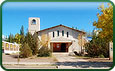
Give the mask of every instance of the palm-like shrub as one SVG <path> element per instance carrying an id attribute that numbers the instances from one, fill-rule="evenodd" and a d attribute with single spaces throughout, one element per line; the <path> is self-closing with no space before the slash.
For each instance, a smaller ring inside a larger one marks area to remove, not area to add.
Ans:
<path id="1" fill-rule="evenodd" d="M 50 56 L 52 51 L 51 50 L 49 46 L 48 48 L 48 46 L 50 42 L 50 36 L 48 36 L 45 34 L 44 33 L 41 37 L 40 46 L 41 47 L 38 51 L 38 56 L 43 57 L 45 57 Z"/>

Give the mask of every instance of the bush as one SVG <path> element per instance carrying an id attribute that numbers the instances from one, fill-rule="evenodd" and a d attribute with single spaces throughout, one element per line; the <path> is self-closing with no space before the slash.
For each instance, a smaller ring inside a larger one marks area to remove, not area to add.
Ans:
<path id="1" fill-rule="evenodd" d="M 27 43 L 22 44 L 22 47 L 20 49 L 20 57 L 25 58 L 32 56 L 32 51 Z"/>
<path id="2" fill-rule="evenodd" d="M 101 52 L 100 53 L 101 47 L 99 47 L 99 46 L 95 44 L 88 43 L 84 45 L 86 46 L 85 47 L 88 54 L 88 56 L 93 57 L 99 56 Z"/>
<path id="3" fill-rule="evenodd" d="M 41 47 L 38 52 L 38 56 L 41 57 L 46 57 L 51 56 L 51 49 L 50 49 L 47 47 Z"/>
<path id="4" fill-rule="evenodd" d="M 102 54 L 97 57 L 99 58 L 105 58 L 103 54 Z"/>
<path id="5" fill-rule="evenodd" d="M 101 55 L 102 57 L 109 57 L 109 51 L 108 42 L 105 41 L 107 40 L 97 37 L 93 37 L 93 38 L 90 42 L 85 44 L 84 46 L 86 50 L 86 51 L 88 54 L 88 56 L 93 57 L 97 57 Z M 103 55 L 104 56 L 102 56 L 102 55 Z"/>

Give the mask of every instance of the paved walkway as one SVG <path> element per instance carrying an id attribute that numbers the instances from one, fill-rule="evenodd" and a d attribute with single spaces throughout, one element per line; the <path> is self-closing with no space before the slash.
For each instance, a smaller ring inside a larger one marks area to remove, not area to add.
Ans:
<path id="1" fill-rule="evenodd" d="M 58 66 L 58 68 L 63 69 L 61 68 L 65 69 L 69 69 L 78 68 L 79 69 L 83 68 L 88 69 L 86 68 L 90 69 L 88 68 L 92 69 L 93 67 L 93 69 L 95 68 L 99 69 L 99 68 L 103 69 L 107 69 L 111 67 L 112 62 L 89 62 L 88 60 L 84 59 L 80 59 L 73 56 L 69 56 L 68 53 L 53 53 L 53 55 L 57 58 L 58 62 L 56 63 Z"/>
<path id="2" fill-rule="evenodd" d="M 86 62 L 88 60 L 82 59 L 77 59 L 77 58 L 73 56 L 69 56 L 69 54 L 67 53 L 53 53 L 53 54 L 59 62 L 75 62 L 82 61 Z"/>

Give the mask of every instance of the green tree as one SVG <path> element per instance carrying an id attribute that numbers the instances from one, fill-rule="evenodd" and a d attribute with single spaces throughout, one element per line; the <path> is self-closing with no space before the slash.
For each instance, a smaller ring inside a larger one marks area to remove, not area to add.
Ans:
<path id="1" fill-rule="evenodd" d="M 101 12 L 101 14 L 98 13 L 97 15 L 98 19 L 97 23 L 95 20 L 93 24 L 95 27 L 96 25 L 96 29 L 97 27 L 99 31 L 100 29 L 99 37 L 106 39 L 108 39 L 105 41 L 109 41 L 107 42 L 112 41 L 113 41 L 113 6 L 109 3 L 108 2 L 108 7 L 105 8 L 103 4 L 98 8 Z"/>
<path id="2" fill-rule="evenodd" d="M 25 37 L 24 35 L 21 35 L 21 39 L 20 42 L 21 44 L 24 43 Z"/>
<path id="3" fill-rule="evenodd" d="M 21 48 L 20 49 L 20 57 L 25 58 L 32 56 L 32 51 L 29 46 L 28 43 L 23 43 Z"/>
<path id="4" fill-rule="evenodd" d="M 26 34 L 24 42 L 28 43 L 28 44 L 32 51 L 32 55 L 34 52 L 33 53 L 34 49 L 34 42 L 33 37 L 31 33 L 27 32 L 27 34 Z"/>
<path id="5" fill-rule="evenodd" d="M 15 41 L 14 38 L 13 34 L 10 33 L 10 34 L 7 40 L 5 41 L 13 43 Z"/>
<path id="6" fill-rule="evenodd" d="M 72 28 L 74 29 L 73 25 Z"/>
<path id="7" fill-rule="evenodd" d="M 20 31 L 20 35 L 24 35 L 24 28 L 22 24 Z"/>
<path id="8" fill-rule="evenodd" d="M 17 33 L 15 36 L 15 38 L 14 38 L 16 43 L 20 44 L 21 40 L 21 35 Z"/>
<path id="9" fill-rule="evenodd" d="M 24 29 L 23 24 L 20 30 L 20 32 L 21 38 L 20 43 L 24 43 L 24 37 L 25 39 L 24 33 Z"/>
<path id="10" fill-rule="evenodd" d="M 40 40 L 39 40 L 37 32 L 36 31 L 33 35 L 33 43 L 34 47 L 32 48 L 33 52 L 33 55 L 36 55 L 38 52 L 39 47 L 40 49 Z"/>
<path id="11" fill-rule="evenodd" d="M 93 57 L 97 57 L 101 55 L 104 55 L 104 57 L 109 57 L 109 51 L 108 44 L 106 40 L 106 39 L 101 38 L 95 35 L 94 34 L 92 39 L 88 44 L 87 42 L 84 46 L 86 50 L 86 52 L 87 52 L 89 56 Z"/>
<path id="12" fill-rule="evenodd" d="M 77 27 L 74 29 L 79 29 Z"/>

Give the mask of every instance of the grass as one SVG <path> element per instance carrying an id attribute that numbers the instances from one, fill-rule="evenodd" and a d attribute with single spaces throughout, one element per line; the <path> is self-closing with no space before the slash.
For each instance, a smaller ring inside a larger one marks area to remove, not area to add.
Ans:
<path id="1" fill-rule="evenodd" d="M 40 58 L 38 59 L 42 58 L 47 58 L 45 59 L 49 58 L 53 59 L 54 62 L 57 62 L 58 61 L 54 55 L 52 53 L 50 56 L 44 57 L 38 57 L 37 55 L 30 57 L 28 58 L 30 59 Z"/>
<path id="2" fill-rule="evenodd" d="M 56 62 L 58 62 L 58 61 L 54 55 L 51 56 L 55 59 L 52 59 Z"/>
<path id="3" fill-rule="evenodd" d="M 75 55 L 73 56 L 79 59 L 81 58 L 84 59 L 88 59 L 92 57 L 84 56 L 79 56 Z"/>
<path id="4" fill-rule="evenodd" d="M 74 55 L 74 57 L 76 57 L 78 59 L 85 59 L 89 61 L 90 62 L 113 62 L 113 60 L 109 60 L 109 58 L 94 58 L 86 56 L 80 56 Z"/>
<path id="5" fill-rule="evenodd" d="M 87 60 L 90 62 L 113 62 L 113 60 L 109 60 L 109 58 L 91 58 Z"/>

